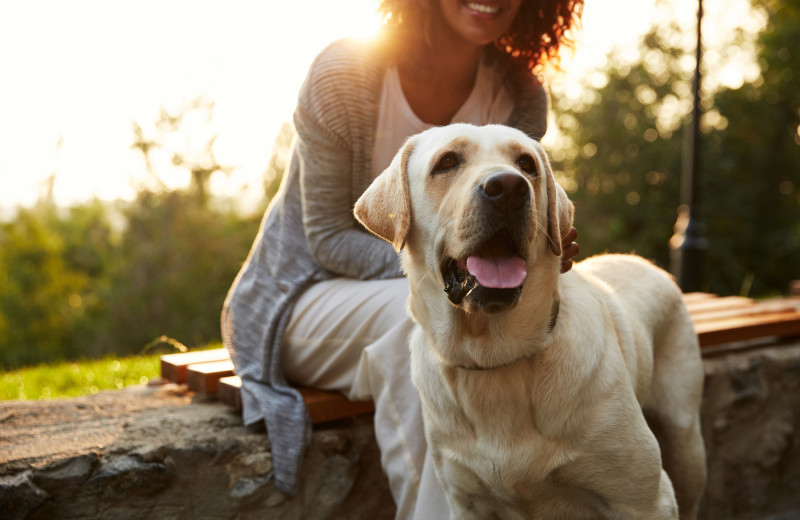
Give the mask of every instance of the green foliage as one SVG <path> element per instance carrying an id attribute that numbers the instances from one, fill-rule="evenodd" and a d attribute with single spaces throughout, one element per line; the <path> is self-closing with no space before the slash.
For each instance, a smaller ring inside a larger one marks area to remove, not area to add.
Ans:
<path id="1" fill-rule="evenodd" d="M 177 159 L 164 134 L 170 127 L 179 132 L 184 116 L 162 112 L 157 125 L 161 133 L 149 140 L 137 124 L 134 147 L 142 150 L 149 168 L 155 171 L 157 162 L 152 150 L 168 150 L 172 156 L 171 164 L 191 171 L 191 182 L 184 190 L 142 189 L 132 202 L 101 203 L 97 200 L 61 211 L 46 199 L 30 209 L 21 209 L 12 221 L 0 223 L 0 371 L 37 363 L 140 352 L 155 339 L 165 335 L 194 346 L 220 340 L 220 314 L 226 293 L 241 266 L 258 229 L 260 215 L 242 216 L 229 201 L 209 198 L 207 187 L 213 172 L 226 172 L 210 154 L 213 136 L 196 158 L 188 153 Z M 197 111 L 199 107 L 192 105 L 186 110 Z"/>
<path id="2" fill-rule="evenodd" d="M 101 205 L 95 202 L 86 205 L 72 208 L 65 217 L 59 216 L 53 207 L 44 206 L 20 211 L 15 220 L 0 225 L 0 352 L 2 356 L 0 366 L 18 366 L 47 359 L 57 360 L 79 355 L 82 351 L 82 342 L 102 313 L 100 299 L 103 288 L 103 272 L 109 260 L 110 248 L 110 228 Z"/>
<path id="3" fill-rule="evenodd" d="M 8 372 L 0 375 L 0 400 L 19 399 L 35 399 L 78 396 L 94 394 L 103 390 L 121 389 L 131 385 L 145 384 L 159 376 L 159 355 L 119 358 L 106 358 L 102 360 L 45 364 Z"/>
<path id="4" fill-rule="evenodd" d="M 597 104 L 591 107 L 561 111 L 556 120 L 574 142 L 574 156 L 565 160 L 559 176 L 569 176 L 563 183 L 570 191 L 576 207 L 575 221 L 583 251 L 596 253 L 606 251 L 635 251 L 666 266 L 669 252 L 667 246 L 676 214 L 680 174 L 681 144 L 680 135 L 658 130 L 656 110 L 648 104 L 672 95 L 670 84 L 655 85 L 651 74 L 641 62 L 633 68 L 613 68 L 608 71 L 608 82 L 601 92 Z M 635 94 L 647 84 L 647 94 Z"/>
<path id="5" fill-rule="evenodd" d="M 713 243 L 707 271 L 711 286 L 737 289 L 746 277 L 753 277 L 752 292 L 756 294 L 784 293 L 790 280 L 800 278 L 800 75 L 800 0 L 789 0 L 780 2 L 762 1 L 769 13 L 770 22 L 758 40 L 761 77 L 755 82 L 734 90 L 721 91 L 714 97 L 714 104 L 728 125 L 707 135 L 703 185 L 703 218 Z"/>
<path id="6" fill-rule="evenodd" d="M 161 192 L 142 191 L 133 202 L 111 206 L 96 202 L 74 207 L 62 215 L 48 205 L 20 211 L 13 221 L 0 225 L 0 368 L 7 369 L 36 363 L 137 352 L 154 339 L 164 334 L 194 345 L 220 340 L 219 316 L 225 296 L 245 257 L 258 227 L 258 216 L 242 217 L 235 213 L 203 206 L 194 193 L 181 191 Z M 115 232 L 109 222 L 113 213 L 125 224 Z"/>
<path id="7" fill-rule="evenodd" d="M 109 343 L 99 344 L 91 356 L 108 352 L 125 353 L 138 352 L 141 347 L 159 335 L 166 334 L 188 344 L 203 344 L 220 339 L 219 318 L 225 296 L 238 271 L 257 232 L 258 219 L 219 211 L 200 205 L 192 193 L 176 192 L 141 192 L 135 201 L 123 209 L 126 228 L 119 247 L 119 260 L 110 274 L 110 290 L 108 296 Z"/>
<path id="8" fill-rule="evenodd" d="M 785 294 L 789 281 L 800 277 L 800 111 L 800 90 L 796 71 L 800 68 L 800 32 L 796 31 L 800 9 L 799 0 L 781 3 L 764 2 L 770 10 L 770 23 L 759 38 L 761 79 L 736 90 L 721 89 L 702 103 L 711 118 L 702 125 L 700 179 L 700 217 L 710 244 L 706 257 L 706 290 L 722 294 L 738 293 L 752 281 L 752 295 Z M 646 35 L 638 62 L 631 64 L 612 61 L 605 73 L 608 81 L 601 86 L 587 89 L 581 101 L 559 101 L 555 107 L 557 125 L 566 136 L 552 152 L 557 173 L 576 205 L 576 220 L 582 251 L 591 254 L 607 251 L 633 251 L 655 260 L 661 267 L 669 268 L 669 241 L 680 201 L 683 128 L 690 109 L 689 82 L 692 74 L 681 66 L 686 52 L 675 46 L 677 28 L 662 23 Z"/>

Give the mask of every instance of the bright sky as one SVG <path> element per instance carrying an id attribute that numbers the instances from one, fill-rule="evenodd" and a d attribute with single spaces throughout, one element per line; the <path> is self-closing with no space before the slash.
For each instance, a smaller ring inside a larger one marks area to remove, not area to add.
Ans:
<path id="1" fill-rule="evenodd" d="M 267 166 L 273 141 L 283 121 L 290 120 L 298 89 L 313 57 L 329 42 L 344 36 L 366 36 L 377 30 L 376 0 L 294 0 L 290 2 L 177 0 L 27 0 L 0 4 L 0 216 L 18 206 L 33 204 L 53 171 L 56 175 L 54 191 L 57 202 L 67 204 L 97 196 L 103 198 L 131 197 L 145 173 L 143 161 L 131 148 L 133 119 L 146 126 L 155 120 L 162 105 L 172 110 L 203 94 L 215 102 L 213 132 L 219 134 L 214 150 L 219 163 L 237 166 L 230 178 L 218 177 L 215 189 L 231 192 L 250 182 L 252 190 L 261 190 L 260 178 Z M 654 0 L 587 0 L 583 22 L 584 30 L 569 74 L 574 77 L 600 62 L 611 47 L 631 43 L 648 28 L 654 13 Z M 696 8 L 695 0 L 674 0 L 687 8 L 682 10 L 691 29 Z M 727 0 L 707 0 L 706 4 L 724 5 Z"/>

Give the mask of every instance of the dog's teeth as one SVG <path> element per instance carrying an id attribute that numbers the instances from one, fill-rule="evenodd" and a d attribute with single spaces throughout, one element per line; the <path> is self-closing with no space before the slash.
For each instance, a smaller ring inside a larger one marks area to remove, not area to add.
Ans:
<path id="1" fill-rule="evenodd" d="M 474 288 L 477 283 L 474 277 L 468 276 L 458 284 L 452 285 L 448 288 L 445 289 L 449 300 L 455 305 L 461 305 L 469 292 Z"/>

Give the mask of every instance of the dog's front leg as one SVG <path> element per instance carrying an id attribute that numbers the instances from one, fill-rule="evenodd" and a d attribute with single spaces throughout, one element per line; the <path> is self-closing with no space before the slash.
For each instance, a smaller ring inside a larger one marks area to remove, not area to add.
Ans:
<path id="1" fill-rule="evenodd" d="M 447 494 L 450 511 L 450 520 L 500 520 L 501 518 L 494 509 L 487 508 L 486 504 L 469 500 L 461 500 Z"/>
<path id="2" fill-rule="evenodd" d="M 515 518 L 507 516 L 498 515 L 496 505 L 488 497 L 490 493 L 471 472 L 468 468 L 452 461 L 445 462 L 435 449 L 433 451 L 434 469 L 446 499 L 450 513 L 449 520 L 499 520 L 503 518 Z"/>
<path id="3" fill-rule="evenodd" d="M 666 472 L 662 468 L 658 502 L 655 515 L 651 518 L 676 520 L 679 519 L 677 502 L 672 484 Z"/>
<path id="4" fill-rule="evenodd" d="M 448 473 L 448 468 L 443 467 L 442 458 L 435 453 L 433 456 L 435 462 L 434 466 L 437 479 L 441 486 L 447 502 L 450 513 L 449 520 L 494 520 L 496 516 L 483 514 L 475 504 L 474 496 L 471 496 L 459 489 L 442 475 Z"/>
<path id="5" fill-rule="evenodd" d="M 652 499 L 632 506 L 628 505 L 624 507 L 613 507 L 620 514 L 612 515 L 614 517 L 629 519 L 678 520 L 679 516 L 677 502 L 672 484 L 666 472 L 662 468 L 658 492 Z"/>

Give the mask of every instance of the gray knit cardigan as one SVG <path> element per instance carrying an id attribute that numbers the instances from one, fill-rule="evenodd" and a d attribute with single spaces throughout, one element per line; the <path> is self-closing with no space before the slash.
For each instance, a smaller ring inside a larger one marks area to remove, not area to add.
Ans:
<path id="1" fill-rule="evenodd" d="M 299 294 L 313 283 L 336 277 L 363 279 L 382 279 L 402 276 L 397 255 L 391 245 L 365 231 L 352 216 L 353 204 L 370 183 L 371 156 L 383 76 L 389 60 L 379 44 L 343 39 L 330 45 L 314 61 L 301 88 L 294 118 L 297 136 L 280 190 L 265 213 L 259 232 L 246 261 L 229 291 L 222 313 L 222 336 L 242 383 L 243 420 L 248 425 L 264 419 L 272 450 L 275 486 L 285 492 L 294 494 L 304 451 L 310 439 L 311 427 L 304 401 L 296 389 L 288 385 L 280 366 L 281 339 Z M 547 98 L 542 86 L 531 76 L 528 83 L 517 88 L 514 110 L 508 123 L 539 139 L 546 130 Z"/>

